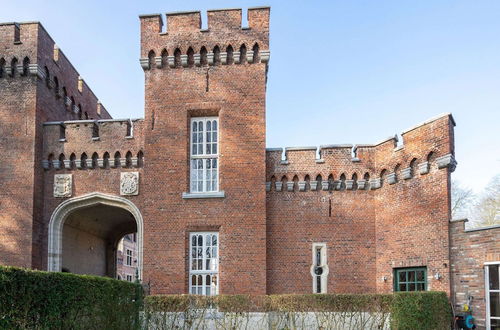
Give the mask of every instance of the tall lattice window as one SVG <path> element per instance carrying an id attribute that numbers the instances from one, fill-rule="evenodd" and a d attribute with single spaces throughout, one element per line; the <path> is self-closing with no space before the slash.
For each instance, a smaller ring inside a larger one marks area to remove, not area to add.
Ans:
<path id="1" fill-rule="evenodd" d="M 190 234 L 190 238 L 189 291 L 192 294 L 207 295 L 214 295 L 218 294 L 218 289 L 219 285 L 218 280 L 218 275 L 219 253 L 218 249 L 219 245 L 219 235 L 215 232 L 195 232 Z"/>
<path id="2" fill-rule="evenodd" d="M 214 117 L 208 117 L 204 118 L 191 118 L 191 156 L 190 189 L 192 193 L 215 192 L 219 190 L 218 183 L 218 151 L 219 147 L 218 140 L 218 118 Z"/>
<path id="3" fill-rule="evenodd" d="M 129 249 L 126 249 L 126 265 L 128 266 L 132 266 L 133 251 Z"/>

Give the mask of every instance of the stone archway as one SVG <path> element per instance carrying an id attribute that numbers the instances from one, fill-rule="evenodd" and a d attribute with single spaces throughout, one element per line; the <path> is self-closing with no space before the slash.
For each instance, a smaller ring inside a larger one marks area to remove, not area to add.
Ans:
<path id="1" fill-rule="evenodd" d="M 137 263 L 139 279 L 142 279 L 143 261 L 143 218 L 138 208 L 132 202 L 125 198 L 96 192 L 69 199 L 61 203 L 54 211 L 49 222 L 48 241 L 48 271 L 62 271 L 63 239 L 63 230 L 65 222 L 71 214 L 80 210 L 97 206 L 105 206 L 118 208 L 129 212 L 135 218 L 137 233 Z M 117 233 L 119 235 L 124 233 Z"/>

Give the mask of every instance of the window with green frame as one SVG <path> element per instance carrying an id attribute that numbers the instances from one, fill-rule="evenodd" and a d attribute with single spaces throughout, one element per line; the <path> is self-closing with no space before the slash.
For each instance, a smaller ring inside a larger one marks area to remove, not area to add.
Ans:
<path id="1" fill-rule="evenodd" d="M 427 274 L 426 267 L 420 267 L 416 268 L 402 268 L 394 270 L 394 291 L 423 291 L 427 290 Z"/>

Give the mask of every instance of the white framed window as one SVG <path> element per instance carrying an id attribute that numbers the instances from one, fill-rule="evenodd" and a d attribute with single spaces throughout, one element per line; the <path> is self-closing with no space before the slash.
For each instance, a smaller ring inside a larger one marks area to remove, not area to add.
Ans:
<path id="1" fill-rule="evenodd" d="M 217 232 L 195 232 L 190 233 L 189 270 L 189 294 L 208 295 L 217 295 L 219 286 L 219 253 L 218 249 L 219 245 L 219 236 Z"/>
<path id="2" fill-rule="evenodd" d="M 310 271 L 312 277 L 312 281 L 313 293 L 327 293 L 327 280 L 329 269 L 327 262 L 327 250 L 326 243 L 312 243 L 312 263 Z"/>
<path id="3" fill-rule="evenodd" d="M 191 124 L 190 163 L 190 192 L 194 193 L 215 192 L 219 191 L 218 179 L 219 175 L 219 161 L 218 157 L 219 149 L 219 139 L 218 134 L 219 132 L 218 117 L 196 117 L 191 119 Z"/>
<path id="4" fill-rule="evenodd" d="M 126 265 L 128 266 L 132 266 L 133 251 L 130 249 L 126 249 Z"/>
<path id="5" fill-rule="evenodd" d="M 127 273 L 126 277 L 126 281 L 131 282 L 133 281 L 133 276 L 132 275 L 128 275 Z"/>
<path id="6" fill-rule="evenodd" d="M 485 287 L 486 309 L 486 323 L 487 329 L 496 329 L 500 328 L 500 262 L 490 262 L 485 264 Z"/>

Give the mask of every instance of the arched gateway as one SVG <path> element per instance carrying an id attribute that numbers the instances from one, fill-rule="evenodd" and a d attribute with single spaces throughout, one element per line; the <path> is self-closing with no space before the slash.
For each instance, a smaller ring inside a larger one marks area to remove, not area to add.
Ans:
<path id="1" fill-rule="evenodd" d="M 132 202 L 125 198 L 96 192 L 69 199 L 61 203 L 54 211 L 50 219 L 48 237 L 48 271 L 61 271 L 63 267 L 63 257 L 69 259 L 69 253 L 76 253 L 78 241 L 83 235 L 92 236 L 97 238 L 106 236 L 115 249 L 116 244 L 123 235 L 137 231 L 137 257 L 138 277 L 142 279 L 143 253 L 143 219 L 139 210 Z M 116 262 L 114 256 L 110 258 L 109 251 L 103 249 L 104 259 L 103 263 L 105 268 L 102 274 L 94 271 L 83 273 L 112 276 Z M 74 245 L 71 249 L 64 249 L 63 244 Z M 65 236 L 73 235 L 71 239 L 65 239 Z M 82 235 L 75 234 L 78 230 Z M 89 258 L 83 258 L 80 262 Z M 112 258 L 114 265 L 110 262 Z M 71 258 L 75 258 L 74 254 Z"/>

